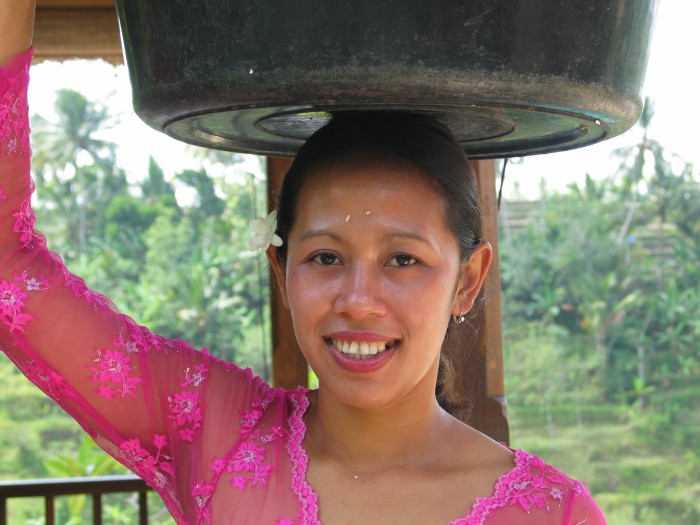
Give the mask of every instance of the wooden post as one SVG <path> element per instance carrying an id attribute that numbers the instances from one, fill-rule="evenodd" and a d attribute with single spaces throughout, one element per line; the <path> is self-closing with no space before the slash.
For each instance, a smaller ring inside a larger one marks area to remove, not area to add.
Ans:
<path id="1" fill-rule="evenodd" d="M 279 289 L 273 275 L 270 284 L 270 293 L 272 336 L 273 351 L 272 360 L 274 386 L 292 389 L 298 386 L 308 386 L 308 365 L 299 347 L 295 336 L 290 312 L 283 304 Z M 267 157 L 267 177 L 268 209 L 275 209 L 277 193 L 284 175 L 291 163 L 291 159 L 283 158 Z"/>
<path id="2" fill-rule="evenodd" d="M 471 412 L 465 420 L 472 426 L 500 442 L 508 443 L 509 439 L 503 365 L 500 284 L 498 249 L 498 207 L 496 191 L 495 161 L 473 161 L 479 186 L 482 220 L 482 238 L 492 244 L 494 251 L 494 259 L 480 296 L 475 305 L 475 318 L 472 323 L 466 323 L 457 329 L 462 331 L 462 337 L 452 339 L 455 343 L 463 345 L 459 350 L 465 357 L 459 365 L 459 373 L 465 398 L 465 404 L 471 407 Z"/>

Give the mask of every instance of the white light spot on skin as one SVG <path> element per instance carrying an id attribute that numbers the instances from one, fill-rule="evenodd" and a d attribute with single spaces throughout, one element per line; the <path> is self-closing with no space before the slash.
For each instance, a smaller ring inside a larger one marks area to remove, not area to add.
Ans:
<path id="1" fill-rule="evenodd" d="M 369 215 L 373 212 L 369 211 L 366 211 L 365 214 L 367 215 Z"/>
<path id="2" fill-rule="evenodd" d="M 350 218 L 350 215 L 348 214 L 345 220 L 346 223 L 349 222 Z"/>

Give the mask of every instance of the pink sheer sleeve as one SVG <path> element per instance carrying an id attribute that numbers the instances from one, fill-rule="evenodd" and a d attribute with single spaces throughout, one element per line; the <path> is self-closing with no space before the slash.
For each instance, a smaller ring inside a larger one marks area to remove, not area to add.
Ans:
<path id="1" fill-rule="evenodd" d="M 89 289 L 83 280 L 68 271 L 58 256 L 48 251 L 44 237 L 33 229 L 35 220 L 30 201 L 31 196 L 29 131 L 26 92 L 32 53 L 29 49 L 0 70 L 0 348 L 33 383 L 69 412 L 98 443 L 157 489 L 179 523 L 198 523 L 208 517 L 213 488 L 212 479 L 220 477 L 211 462 L 216 458 L 225 463 L 246 431 L 255 407 L 274 404 L 269 386 L 246 371 L 212 357 L 205 351 L 196 351 L 182 341 L 166 339 L 153 334 L 118 312 L 105 297 Z M 284 421 L 285 404 L 280 401 L 274 421 Z"/>
<path id="2" fill-rule="evenodd" d="M 607 522 L 601 510 L 588 491 L 586 491 L 571 499 L 567 508 L 565 519 L 565 525 L 607 525 Z"/>

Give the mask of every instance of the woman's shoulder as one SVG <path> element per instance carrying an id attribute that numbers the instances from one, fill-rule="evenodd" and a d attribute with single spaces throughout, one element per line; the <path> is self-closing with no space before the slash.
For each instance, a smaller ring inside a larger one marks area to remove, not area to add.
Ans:
<path id="1" fill-rule="evenodd" d="M 478 501 L 476 507 L 490 516 L 506 513 L 517 513 L 537 523 L 575 524 L 584 522 L 588 525 L 604 525 L 606 522 L 600 510 L 591 496 L 587 487 L 581 482 L 571 477 L 532 453 L 519 449 L 513 449 L 513 468 L 500 477 L 491 496 Z M 484 523 L 490 523 L 487 519 Z"/>
<path id="2" fill-rule="evenodd" d="M 560 501 L 567 496 L 588 496 L 588 490 L 583 483 L 572 478 L 563 472 L 531 453 L 517 448 L 514 452 L 514 467 L 501 479 L 500 484 L 507 485 L 509 494 L 517 497 L 524 506 L 532 505 L 541 506 L 549 499 Z"/>

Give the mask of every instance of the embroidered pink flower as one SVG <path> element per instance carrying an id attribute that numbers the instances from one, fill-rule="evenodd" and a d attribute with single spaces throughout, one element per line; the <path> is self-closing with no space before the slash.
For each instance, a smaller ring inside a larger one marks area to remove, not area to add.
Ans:
<path id="1" fill-rule="evenodd" d="M 178 431 L 178 436 L 180 440 L 188 442 L 193 442 L 195 434 L 193 429 L 188 427 L 189 428 L 185 428 Z"/>
<path id="2" fill-rule="evenodd" d="M 121 444 L 119 448 L 125 452 L 129 453 L 134 459 L 141 459 L 147 455 L 147 452 L 141 448 L 139 439 L 132 439 L 126 441 Z"/>
<path id="3" fill-rule="evenodd" d="M 184 381 L 179 386 L 186 387 L 198 387 L 206 380 L 207 372 L 207 368 L 205 364 L 201 364 L 185 370 L 185 377 Z"/>
<path id="4" fill-rule="evenodd" d="M 30 200 L 26 200 L 21 205 L 19 211 L 13 213 L 15 220 L 13 227 L 13 232 L 20 234 L 20 241 L 25 248 L 31 248 L 33 244 L 35 237 L 34 227 L 36 220 L 33 209 L 31 207 Z"/>
<path id="5" fill-rule="evenodd" d="M 135 390 L 138 385 L 144 381 L 142 379 L 131 375 L 132 371 L 131 361 L 129 357 L 121 351 L 109 349 L 96 349 L 98 355 L 93 362 L 97 365 L 89 367 L 93 372 L 92 380 L 97 382 L 110 383 L 118 386 L 101 385 L 98 389 L 99 396 L 112 400 L 115 394 L 119 394 L 123 398 L 127 396 L 135 397 Z"/>
<path id="6" fill-rule="evenodd" d="M 253 472 L 260 468 L 264 459 L 265 450 L 253 443 L 243 443 L 233 458 L 232 465 L 229 466 L 229 472 Z"/>
<path id="7" fill-rule="evenodd" d="M 212 460 L 211 470 L 217 473 L 218 474 L 222 473 L 226 468 L 226 463 L 225 459 L 219 458 Z"/>
<path id="8" fill-rule="evenodd" d="M 507 487 L 507 496 L 503 503 L 509 505 L 518 506 L 528 513 L 533 507 L 551 511 L 550 503 L 553 501 L 560 505 L 564 499 L 564 491 L 559 487 L 565 487 L 566 479 L 554 469 L 536 456 L 519 451 L 517 454 L 518 466 L 521 461 L 523 466 L 510 475 Z"/>
<path id="9" fill-rule="evenodd" d="M 245 410 L 241 412 L 241 419 L 240 421 L 242 428 L 239 432 L 244 433 L 250 431 L 259 421 L 263 414 L 262 410 Z"/>
<path id="10" fill-rule="evenodd" d="M 117 392 L 117 390 L 109 387 L 107 386 L 102 385 L 97 388 L 97 392 L 99 396 L 104 398 L 108 400 L 113 400 L 115 395 Z"/>
<path id="11" fill-rule="evenodd" d="M 199 392 L 183 391 L 168 397 L 170 404 L 170 408 L 171 414 L 168 419 L 174 420 L 176 426 L 182 426 L 188 424 L 194 424 L 195 428 L 199 428 L 202 418 L 199 402 L 200 396 Z"/>
<path id="12" fill-rule="evenodd" d="M 43 275 L 39 274 L 38 276 L 31 277 L 30 278 L 27 269 L 19 275 L 14 276 L 15 281 L 23 283 L 27 291 L 39 291 L 48 289 L 49 283 L 47 279 Z"/>
<path id="13" fill-rule="evenodd" d="M 192 495 L 195 499 L 199 510 L 198 512 L 200 520 L 203 519 L 210 520 L 211 518 L 210 500 L 215 488 L 212 484 L 206 484 L 204 480 L 199 480 L 192 489 Z"/>
<path id="14" fill-rule="evenodd" d="M 103 350 L 97 349 L 98 357 L 93 361 L 98 365 L 90 368 L 95 372 L 94 380 L 118 383 L 122 381 L 123 377 L 128 376 L 131 370 L 130 359 L 125 355 L 118 351 L 107 349 Z"/>
<path id="15" fill-rule="evenodd" d="M 250 438 L 256 440 L 262 444 L 266 444 L 279 439 L 282 437 L 282 430 L 280 426 L 275 426 L 271 428 L 271 433 L 263 433 L 258 429 L 253 430 L 249 435 Z"/>
<path id="16" fill-rule="evenodd" d="M 0 281 L 0 315 L 11 317 L 16 313 L 20 311 L 24 306 L 27 295 L 17 286 L 7 281 Z"/>
<path id="17" fill-rule="evenodd" d="M 270 465 L 263 465 L 256 470 L 254 475 L 252 479 L 253 486 L 261 485 L 265 485 L 270 472 L 273 467 Z"/>
<path id="18" fill-rule="evenodd" d="M 248 482 L 248 478 L 247 478 L 243 476 L 234 476 L 231 478 L 231 482 L 232 486 L 240 490 L 246 490 Z"/>
<path id="19" fill-rule="evenodd" d="M 27 297 L 23 290 L 16 285 L 7 281 L 3 280 L 0 283 L 0 321 L 11 329 L 9 331 L 23 333 L 25 324 L 34 317 L 22 311 L 25 305 L 25 301 Z"/>
<path id="20" fill-rule="evenodd" d="M 118 340 L 114 342 L 115 347 L 119 348 L 123 348 L 127 353 L 136 353 L 140 351 L 139 346 L 137 342 L 133 340 L 129 340 L 124 338 L 123 334 L 120 334 Z"/>
<path id="21" fill-rule="evenodd" d="M 164 448 L 168 446 L 167 437 L 164 435 L 158 434 L 154 434 L 153 443 L 154 445 L 159 451 Z"/>
<path id="22" fill-rule="evenodd" d="M 174 471 L 173 467 L 171 462 L 172 458 L 164 453 L 164 449 L 167 444 L 165 437 L 154 433 L 154 442 L 163 446 L 159 447 L 155 456 L 148 451 L 141 447 L 139 439 L 132 439 L 124 442 L 118 447 L 122 452 L 121 456 L 127 466 L 142 477 L 148 482 L 158 487 L 162 488 L 166 486 Z"/>

